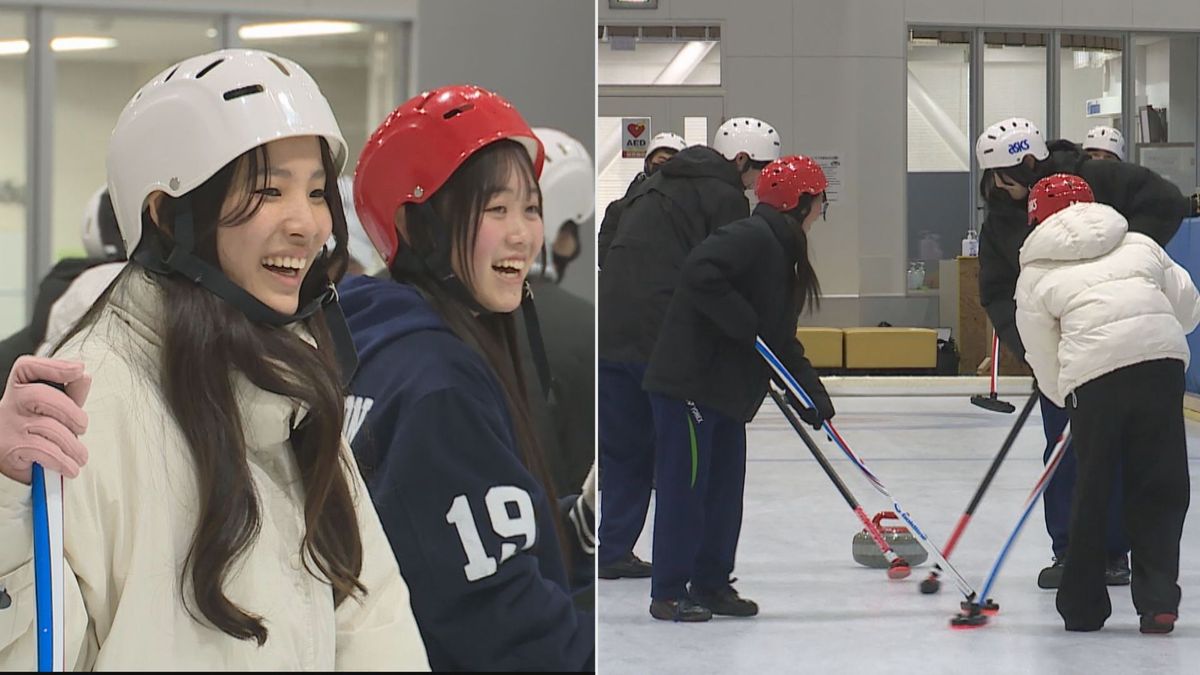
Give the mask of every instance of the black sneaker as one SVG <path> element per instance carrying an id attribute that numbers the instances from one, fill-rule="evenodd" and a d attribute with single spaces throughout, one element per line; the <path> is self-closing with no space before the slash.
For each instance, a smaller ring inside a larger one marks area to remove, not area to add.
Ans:
<path id="1" fill-rule="evenodd" d="M 701 592 L 692 587 L 690 594 L 695 601 L 710 610 L 715 615 L 743 617 L 749 617 L 757 615 L 759 608 L 755 602 L 740 597 L 737 591 L 730 585 L 712 592 Z"/>
<path id="2" fill-rule="evenodd" d="M 1177 618 L 1177 614 L 1173 612 L 1153 612 L 1140 615 L 1140 632 L 1144 634 L 1166 634 L 1172 632 Z"/>
<path id="3" fill-rule="evenodd" d="M 637 578 L 649 578 L 653 572 L 651 563 L 641 560 L 631 552 L 626 557 L 613 564 L 599 567 L 597 573 L 598 577 L 602 579 Z"/>
<path id="4" fill-rule="evenodd" d="M 1061 582 L 1064 570 L 1065 560 L 1058 558 L 1054 558 L 1052 565 L 1043 569 L 1039 574 L 1037 581 L 1038 588 L 1047 589 L 1057 589 Z"/>
<path id="5" fill-rule="evenodd" d="M 1131 571 L 1127 555 L 1121 555 L 1109 560 L 1105 572 L 1105 583 L 1109 586 L 1119 586 L 1130 585 L 1131 581 Z"/>
<path id="6" fill-rule="evenodd" d="M 705 622 L 711 620 L 713 616 L 713 612 L 697 603 L 689 597 L 685 597 L 674 600 L 667 600 L 653 599 L 648 610 L 654 619 L 678 622 Z"/>

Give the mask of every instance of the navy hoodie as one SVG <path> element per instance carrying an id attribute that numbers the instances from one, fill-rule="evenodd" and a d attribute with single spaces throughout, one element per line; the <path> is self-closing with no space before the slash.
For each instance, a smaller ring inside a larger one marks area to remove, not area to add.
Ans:
<path id="1" fill-rule="evenodd" d="M 367 277 L 352 277 L 340 284 L 339 296 L 360 360 L 347 403 L 345 430 L 411 594 L 412 606 L 433 670 L 581 670 L 594 668 L 594 617 L 574 608 L 552 518 L 557 517 L 540 485 L 522 463 L 501 385 L 484 359 L 451 331 L 425 298 L 413 286 Z"/>

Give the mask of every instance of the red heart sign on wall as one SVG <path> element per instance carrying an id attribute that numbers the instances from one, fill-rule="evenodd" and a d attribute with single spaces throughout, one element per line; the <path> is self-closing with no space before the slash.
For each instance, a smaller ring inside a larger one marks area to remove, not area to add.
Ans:
<path id="1" fill-rule="evenodd" d="M 627 125 L 627 129 L 634 138 L 638 138 L 643 134 L 646 129 L 646 126 L 642 124 L 630 123 L 632 124 Z"/>

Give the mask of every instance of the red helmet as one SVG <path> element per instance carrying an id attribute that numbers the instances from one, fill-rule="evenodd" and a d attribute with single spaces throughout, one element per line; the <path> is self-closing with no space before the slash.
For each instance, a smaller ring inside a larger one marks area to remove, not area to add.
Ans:
<path id="1" fill-rule="evenodd" d="M 807 157 L 797 155 L 782 157 L 772 162 L 765 167 L 759 176 L 756 187 L 756 194 L 760 202 L 768 204 L 781 212 L 786 212 L 795 208 L 802 194 L 820 194 L 826 190 L 828 181 L 821 167 L 814 161 Z"/>
<path id="2" fill-rule="evenodd" d="M 543 146 L 526 122 L 509 102 L 497 94 L 473 85 L 451 85 L 418 95 L 395 109 L 372 134 L 359 156 L 354 177 L 354 204 L 366 233 L 383 259 L 390 264 L 396 254 L 399 242 L 394 222 L 396 211 L 405 203 L 422 203 L 435 193 L 470 156 L 489 144 L 506 139 L 520 142 L 530 154 L 536 176 L 540 178 L 544 157 Z"/>
<path id="3" fill-rule="evenodd" d="M 1087 182 L 1077 175 L 1058 173 L 1042 179 L 1033 187 L 1029 195 L 1027 206 L 1029 227 L 1042 222 L 1055 213 L 1075 203 L 1095 201 L 1093 193 Z"/>

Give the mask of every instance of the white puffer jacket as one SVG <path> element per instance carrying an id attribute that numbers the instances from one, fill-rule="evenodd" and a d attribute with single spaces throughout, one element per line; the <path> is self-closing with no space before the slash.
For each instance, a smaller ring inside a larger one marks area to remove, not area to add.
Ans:
<path id="1" fill-rule="evenodd" d="M 1112 208 L 1101 203 L 1081 203 L 1067 207 L 1039 224 L 1028 236 L 1020 252 L 1021 270 L 1015 293 L 1017 326 L 1041 392 L 1062 408 L 1067 397 L 1076 387 L 1119 368 L 1150 360 L 1172 358 L 1188 363 L 1189 353 L 1185 337 L 1200 323 L 1200 297 L 1186 270 L 1174 263 L 1162 248 L 1146 235 L 1128 232 L 1126 219 Z"/>

